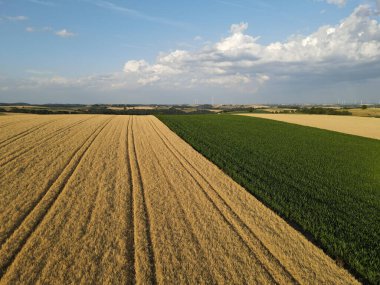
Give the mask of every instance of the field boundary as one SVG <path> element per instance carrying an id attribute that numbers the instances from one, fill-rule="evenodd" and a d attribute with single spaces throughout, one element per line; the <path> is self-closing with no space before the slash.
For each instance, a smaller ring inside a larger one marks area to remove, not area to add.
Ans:
<path id="1" fill-rule="evenodd" d="M 282 269 L 284 274 L 290 279 L 286 282 L 290 282 L 294 284 L 301 284 L 281 263 L 264 244 L 252 230 L 250 230 L 240 217 L 231 207 L 226 200 L 222 198 L 215 188 L 196 168 L 184 155 L 180 153 L 176 147 L 160 132 L 156 128 L 150 120 L 152 127 L 156 132 L 162 141 L 167 147 L 170 152 L 175 156 L 194 181 L 202 190 L 205 196 L 214 207 L 218 211 L 225 221 L 255 256 L 257 260 L 272 278 L 278 273 L 273 270 L 273 268 L 268 269 L 266 265 L 261 262 L 262 258 L 266 259 L 265 254 L 261 255 L 259 251 L 255 250 L 256 246 L 251 244 L 252 242 L 243 237 L 243 235 L 253 237 L 257 240 L 259 247 L 269 254 L 267 255 L 272 259 L 274 263 Z M 231 214 L 233 218 L 231 222 L 215 202 L 206 190 L 189 170 L 182 161 L 183 159 L 190 167 L 209 187 L 215 194 L 219 200 Z M 279 282 L 279 280 L 273 279 L 274 283 Z M 248 235 L 246 233 L 242 235 L 241 232 L 243 232 L 248 231 Z M 236 219 L 237 223 L 236 226 L 233 220 Z M 173 150 L 177 153 L 176 155 Z M 165 140 L 162 138 L 165 137 Z M 258 255 L 260 255 L 260 259 Z"/>
<path id="2" fill-rule="evenodd" d="M 298 232 L 302 234 L 306 239 L 314 245 L 319 248 L 328 256 L 335 261 L 337 265 L 345 269 L 353 275 L 356 279 L 365 284 L 370 284 L 369 280 L 367 279 L 353 267 L 347 262 L 344 262 L 342 258 L 334 254 L 331 254 L 329 250 L 318 240 L 314 236 L 311 232 L 305 229 L 299 224 L 296 221 L 289 218 L 284 214 L 275 208 L 264 199 L 250 191 L 246 191 L 259 200 L 264 205 L 270 209 L 279 216 L 290 226 Z M 184 130 L 183 129 L 179 130 L 177 126 L 172 126 L 172 124 L 167 124 L 164 119 L 174 117 L 172 116 L 161 116 L 165 118 L 161 119 L 160 115 L 158 119 L 164 123 L 168 129 L 169 129 L 186 142 L 196 151 L 200 153 L 204 157 L 211 162 L 215 164 L 217 168 L 230 177 L 234 177 L 232 174 L 232 176 L 220 167 L 218 163 L 213 162 L 209 156 L 204 154 L 202 150 L 199 146 L 196 147 L 191 140 L 189 140 L 187 136 L 183 134 Z M 359 136 L 353 136 L 355 137 L 359 137 L 363 139 L 376 141 L 376 139 L 367 138 L 363 138 Z M 233 178 L 234 181 L 244 188 L 246 187 L 238 181 Z M 189 137 L 193 137 L 196 135 L 193 133 L 189 133 Z M 300 126 L 303 127 L 310 128 L 315 129 L 315 128 L 304 126 Z M 321 129 L 324 131 L 330 132 L 332 131 Z M 205 116 L 195 116 L 198 117 L 207 117 Z M 337 132 L 332 133 L 337 133 L 341 135 L 341 133 Z M 284 122 L 279 122 L 282 123 L 289 124 Z M 238 116 L 232 116 L 235 117 L 240 117 Z"/>

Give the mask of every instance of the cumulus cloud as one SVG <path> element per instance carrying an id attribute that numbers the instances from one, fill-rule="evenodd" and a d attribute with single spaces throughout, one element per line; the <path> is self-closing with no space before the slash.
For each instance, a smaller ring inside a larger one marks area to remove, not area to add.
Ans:
<path id="1" fill-rule="evenodd" d="M 48 6 L 52 7 L 56 5 L 55 3 L 47 1 L 39 0 L 29 0 L 29 2 L 36 4 L 42 5 L 44 6 Z"/>
<path id="2" fill-rule="evenodd" d="M 329 25 L 323 26 L 313 33 L 306 36 L 297 35 L 284 42 L 275 42 L 265 45 L 259 43 L 259 38 L 247 34 L 248 23 L 233 24 L 230 29 L 230 35 L 211 45 L 206 46 L 195 52 L 191 52 L 184 50 L 177 50 L 164 54 L 160 54 L 154 63 L 150 64 L 144 60 L 132 60 L 127 62 L 124 67 L 125 76 L 139 85 L 175 86 L 190 87 L 197 85 L 212 85 L 235 86 L 241 88 L 245 86 L 247 90 L 255 91 L 272 80 L 295 80 L 299 78 L 313 80 L 321 79 L 328 80 L 351 80 L 355 78 L 379 76 L 380 54 L 380 27 L 377 21 L 371 17 L 373 11 L 369 6 L 361 5 L 356 8 L 351 15 L 336 25 Z"/>
<path id="3" fill-rule="evenodd" d="M 35 27 L 29 26 L 25 28 L 25 31 L 29 33 L 48 33 L 64 38 L 72 37 L 76 35 L 75 33 L 71 32 L 66 29 L 59 30 L 55 30 L 51 27 Z"/>
<path id="4" fill-rule="evenodd" d="M 28 17 L 20 15 L 21 16 L 7 16 L 4 18 L 10 21 L 24 21 L 28 20 Z"/>
<path id="5" fill-rule="evenodd" d="M 36 31 L 37 30 L 33 27 L 28 27 L 25 29 L 26 31 L 31 33 Z"/>
<path id="6" fill-rule="evenodd" d="M 64 38 L 71 37 L 75 36 L 75 34 L 71 32 L 66 29 L 61 29 L 63 30 L 56 31 L 55 34 L 60 37 Z"/>
<path id="7" fill-rule="evenodd" d="M 42 28 L 27 26 L 29 27 L 26 27 L 25 31 L 30 33 L 41 32 L 51 32 L 54 30 L 50 27 L 42 27 Z"/>

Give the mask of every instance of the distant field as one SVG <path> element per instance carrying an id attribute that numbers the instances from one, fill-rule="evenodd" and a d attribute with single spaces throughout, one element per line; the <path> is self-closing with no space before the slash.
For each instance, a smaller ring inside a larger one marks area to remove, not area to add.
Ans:
<path id="1" fill-rule="evenodd" d="M 149 106 L 136 106 L 132 107 L 126 107 L 125 109 L 128 110 L 132 109 L 141 110 L 149 110 L 156 109 L 155 107 Z M 113 107 L 107 107 L 107 109 L 116 110 L 124 110 L 124 108 L 125 107 L 115 107 L 111 106 Z"/>
<path id="2" fill-rule="evenodd" d="M 357 108 L 353 109 L 348 109 L 348 111 L 352 113 L 355 116 L 372 117 L 380 117 L 380 108 L 368 108 L 366 109 Z"/>
<path id="3" fill-rule="evenodd" d="M 371 138 L 380 139 L 380 118 L 369 118 L 349 116 L 318 115 L 292 114 L 252 114 L 244 113 L 243 116 L 250 116 L 286 122 L 301 125 L 313 127 L 360 136 Z"/>
<path id="4" fill-rule="evenodd" d="M 34 115 L 12 115 L 0 117 L 0 284 L 241 284 L 358 284 L 355 279 L 285 222 L 172 132 L 156 118 L 151 116 L 59 115 L 40 116 Z"/>
<path id="5" fill-rule="evenodd" d="M 197 116 L 159 116 L 159 118 L 181 137 L 208 158 L 249 191 L 270 207 L 311 235 L 331 256 L 343 262 L 374 285 L 380 281 L 380 141 L 270 120 L 250 117 L 227 115 L 199 115 Z M 294 115 L 298 118 L 308 118 L 311 116 Z"/>

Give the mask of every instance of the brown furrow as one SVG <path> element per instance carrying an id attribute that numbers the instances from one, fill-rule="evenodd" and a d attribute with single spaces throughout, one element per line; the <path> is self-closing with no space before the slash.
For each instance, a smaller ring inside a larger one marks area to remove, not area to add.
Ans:
<path id="1" fill-rule="evenodd" d="M 255 237 L 260 244 L 261 249 L 271 257 L 277 266 L 281 268 L 293 284 L 300 284 L 290 273 L 269 250 L 262 242 L 241 219 L 237 214 L 227 203 L 220 195 L 217 191 L 197 169 L 188 160 L 165 136 L 162 132 L 158 131 L 152 120 L 149 120 L 152 126 L 152 127 L 161 139 L 162 141 L 173 154 L 180 161 L 179 156 L 186 161 L 188 165 L 192 168 L 213 191 L 228 210 L 237 221 L 239 226 L 245 230 L 249 232 L 250 236 Z M 215 202 L 207 192 L 200 184 L 195 176 L 187 169 L 185 165 L 181 161 L 181 163 L 189 174 L 206 195 L 208 199 L 214 206 L 235 231 L 254 254 L 260 264 L 267 269 L 267 272 L 274 278 L 265 264 L 261 262 L 261 259 L 257 255 L 257 251 L 254 246 L 250 245 L 249 243 L 240 233 L 242 229 L 239 230 L 234 224 L 233 222 L 230 222 L 221 209 L 217 206 Z M 172 150 L 173 148 L 178 154 L 177 156 Z M 168 142 L 167 144 L 164 140 L 163 136 Z M 169 147 L 168 143 L 171 145 Z"/>
<path id="2" fill-rule="evenodd" d="M 2 167 L 23 155 L 31 151 L 44 144 L 58 135 L 89 120 L 94 117 L 92 117 L 81 121 L 59 129 L 55 131 L 48 136 L 41 140 L 36 144 L 35 144 L 28 148 L 21 150 L 22 151 L 18 150 L 12 152 L 7 155 L 8 157 L 13 155 L 16 154 L 16 155 L 7 160 L 6 160 L 2 162 L 0 160 L 0 167 Z"/>
<path id="3" fill-rule="evenodd" d="M 155 259 L 154 250 L 152 241 L 151 230 L 151 218 L 148 209 L 146 201 L 146 194 L 144 190 L 144 186 L 141 174 L 141 169 L 139 163 L 136 149 L 136 145 L 134 133 L 133 128 L 133 122 L 134 116 L 132 116 L 131 119 L 130 140 L 129 151 L 131 151 L 130 156 L 130 162 L 134 161 L 135 163 L 136 173 L 135 173 L 138 183 L 138 187 L 141 197 L 141 205 L 144 215 L 143 219 L 145 223 L 144 227 L 147 244 L 147 251 L 150 271 L 149 282 L 152 284 L 157 284 L 157 279 Z M 136 190 L 134 192 L 134 205 L 134 209 L 138 208 L 137 204 L 136 195 L 137 195 Z M 134 220 L 134 225 L 136 225 L 136 216 L 134 213 L 135 222 Z M 131 166 L 132 176 L 134 172 Z M 137 259 L 135 255 L 135 260 Z M 134 236 L 137 237 L 137 235 Z M 135 242 L 136 245 L 136 239 Z"/>
<path id="4" fill-rule="evenodd" d="M 0 148 L 4 147 L 20 139 L 37 130 L 43 128 L 43 127 L 52 123 L 59 120 L 58 118 L 57 120 L 53 120 L 46 122 L 40 124 L 27 130 L 20 133 L 16 135 L 4 140 L 0 142 Z"/>
<path id="5" fill-rule="evenodd" d="M 16 228 L 14 229 L 0 249 L 0 278 L 2 277 L 8 268 L 9 268 L 28 240 L 54 204 L 72 176 L 88 150 L 104 128 L 109 124 L 112 119 L 112 117 L 94 132 L 91 139 L 91 135 L 82 146 L 75 152 L 62 172 L 50 185 L 41 198 L 27 214 L 23 220 L 19 222 Z M 65 171 L 70 165 L 76 155 L 83 147 L 83 151 L 73 163 L 67 174 L 63 175 Z M 28 217 L 33 215 L 34 213 L 35 219 L 29 221 Z M 57 183 L 57 189 L 53 193 L 55 183 Z M 58 181 L 60 178 L 63 174 L 62 182 Z M 16 243 L 16 248 L 12 247 L 13 243 Z M 47 197 L 50 192 L 52 197 Z M 21 232 L 25 227 L 25 233 Z M 89 142 L 87 146 L 83 146 L 88 142 Z M 15 242 L 11 239 L 15 239 Z"/>
<path id="6" fill-rule="evenodd" d="M 129 152 L 129 146 L 131 131 L 132 123 L 132 117 L 128 117 L 128 121 L 126 137 L 126 154 L 125 161 L 126 159 L 127 170 L 129 173 L 128 179 L 128 183 L 130 188 L 129 207 L 130 212 L 126 214 L 129 221 L 129 225 L 131 226 L 129 230 L 132 238 L 127 239 L 127 245 L 128 249 L 125 251 L 132 253 L 127 256 L 133 266 L 129 270 L 131 281 L 131 283 L 135 284 L 137 283 L 136 276 L 135 242 L 136 238 L 135 223 L 134 210 L 135 212 L 134 205 L 134 191 L 132 175 L 131 156 Z"/>

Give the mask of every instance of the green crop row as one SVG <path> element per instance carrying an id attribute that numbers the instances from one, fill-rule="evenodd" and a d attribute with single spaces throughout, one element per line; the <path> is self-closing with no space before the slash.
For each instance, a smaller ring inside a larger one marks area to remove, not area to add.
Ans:
<path id="1" fill-rule="evenodd" d="M 157 117 L 181 137 L 264 203 L 306 234 L 311 235 L 312 239 L 330 255 L 338 261 L 342 262 L 364 281 L 375 284 L 380 282 L 380 141 L 318 129 L 258 118 L 223 115 L 163 116 Z"/>

